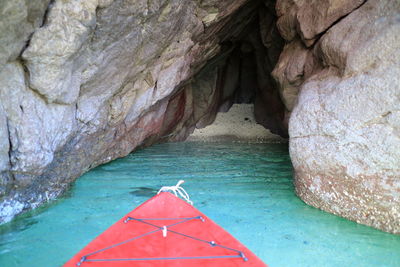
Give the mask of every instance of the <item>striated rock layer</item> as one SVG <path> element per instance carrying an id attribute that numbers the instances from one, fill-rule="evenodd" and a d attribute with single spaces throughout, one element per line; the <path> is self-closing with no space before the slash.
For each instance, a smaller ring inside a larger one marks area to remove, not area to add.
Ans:
<path id="1" fill-rule="evenodd" d="M 273 74 L 280 85 L 281 94 L 288 111 L 291 111 L 289 126 L 290 144 L 290 153 L 294 167 L 296 192 L 306 203 L 352 220 L 394 233 L 400 233 L 400 35 L 400 2 L 390 1 L 369 0 L 364 3 L 360 1 L 331 1 L 329 6 L 319 5 L 318 15 L 307 17 L 318 1 L 303 2 L 281 0 L 277 5 L 280 15 L 278 26 L 284 38 L 288 41 Z"/>

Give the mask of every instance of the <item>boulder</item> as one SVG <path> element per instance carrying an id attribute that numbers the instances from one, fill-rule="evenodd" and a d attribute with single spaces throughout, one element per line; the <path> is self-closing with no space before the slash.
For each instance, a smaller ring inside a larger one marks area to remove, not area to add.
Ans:
<path id="1" fill-rule="evenodd" d="M 306 203 L 343 217 L 393 233 L 400 233 L 400 72 L 400 2 L 370 0 L 329 29 L 321 38 L 316 45 L 314 52 L 322 62 L 324 69 L 303 81 L 297 103 L 292 112 L 289 125 L 290 143 L 290 153 L 294 168 L 296 192 Z"/>

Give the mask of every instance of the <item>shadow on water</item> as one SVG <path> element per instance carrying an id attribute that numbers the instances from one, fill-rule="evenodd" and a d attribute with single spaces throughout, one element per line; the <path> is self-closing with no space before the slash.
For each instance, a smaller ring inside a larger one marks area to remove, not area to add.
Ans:
<path id="1" fill-rule="evenodd" d="M 158 191 L 158 189 L 146 187 L 133 187 L 129 189 L 135 189 L 133 190 L 128 193 L 134 196 L 145 197 L 149 197 L 149 198 L 155 195 Z"/>

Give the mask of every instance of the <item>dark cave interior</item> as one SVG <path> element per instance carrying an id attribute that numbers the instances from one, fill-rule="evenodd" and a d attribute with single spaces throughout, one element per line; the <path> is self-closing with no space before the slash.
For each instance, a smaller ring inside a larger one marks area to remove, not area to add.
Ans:
<path id="1" fill-rule="evenodd" d="M 274 4 L 269 5 L 261 4 L 245 7 L 235 17 L 232 21 L 228 22 L 220 32 L 221 46 L 221 52 L 207 63 L 195 78 L 206 79 L 211 76 L 210 71 L 217 69 L 216 88 L 216 103 L 213 112 L 226 112 L 234 104 L 254 104 L 254 113 L 256 121 L 270 131 L 283 137 L 288 138 L 287 115 L 288 115 L 280 95 L 278 87 L 271 73 L 277 63 L 285 42 L 281 37 L 276 26 L 276 19 Z M 210 114 L 206 122 L 199 123 L 201 128 L 212 122 L 216 115 Z"/>

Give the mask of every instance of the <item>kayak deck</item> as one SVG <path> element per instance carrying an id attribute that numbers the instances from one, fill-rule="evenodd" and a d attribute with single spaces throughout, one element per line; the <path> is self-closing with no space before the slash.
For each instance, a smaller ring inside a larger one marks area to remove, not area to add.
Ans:
<path id="1" fill-rule="evenodd" d="M 212 266 L 266 266 L 260 259 L 223 229 L 191 205 L 170 193 L 162 192 L 145 202 L 122 218 L 91 242 L 63 266 L 136 266 L 140 267 L 165 266 L 201 266 L 205 267 Z"/>

